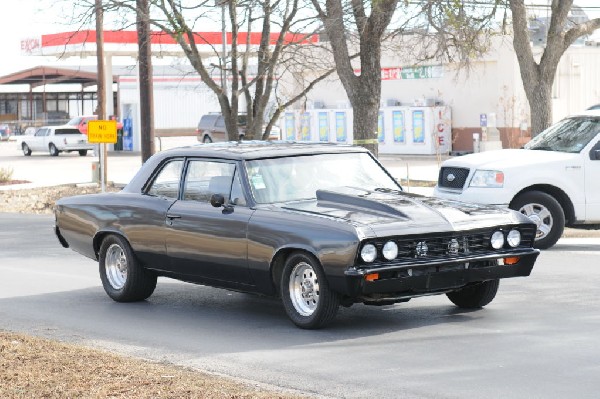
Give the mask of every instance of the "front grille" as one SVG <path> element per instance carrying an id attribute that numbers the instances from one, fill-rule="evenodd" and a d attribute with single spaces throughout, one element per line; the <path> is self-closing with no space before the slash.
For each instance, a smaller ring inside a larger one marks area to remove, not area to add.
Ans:
<path id="1" fill-rule="evenodd" d="M 438 186 L 441 187 L 455 189 L 462 189 L 466 182 L 469 172 L 469 168 L 446 167 L 442 167 L 439 174 L 438 182 Z"/>
<path id="2" fill-rule="evenodd" d="M 381 255 L 384 243 L 390 240 L 394 241 L 398 246 L 398 255 L 394 260 L 388 261 L 379 256 L 372 265 L 400 265 L 404 263 L 421 263 L 425 264 L 432 261 L 449 260 L 473 256 L 493 254 L 498 251 L 492 249 L 490 245 L 490 237 L 495 230 L 502 230 L 506 233 L 512 229 L 517 228 L 521 233 L 522 239 L 518 248 L 532 248 L 536 229 L 535 225 L 521 225 L 517 226 L 506 226 L 468 231 L 426 234 L 417 236 L 403 236 L 380 239 L 373 243 Z M 512 249 L 506 243 L 503 251 Z"/>

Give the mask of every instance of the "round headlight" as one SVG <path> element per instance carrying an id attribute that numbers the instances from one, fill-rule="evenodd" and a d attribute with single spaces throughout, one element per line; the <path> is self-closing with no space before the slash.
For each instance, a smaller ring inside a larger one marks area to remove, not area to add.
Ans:
<path id="1" fill-rule="evenodd" d="M 392 260 L 396 258 L 398 254 L 398 247 L 396 243 L 392 241 L 387 241 L 383 247 L 382 251 L 384 258 L 388 260 Z"/>
<path id="2" fill-rule="evenodd" d="M 361 251 L 361 257 L 363 261 L 368 263 L 372 262 L 376 259 L 377 255 L 377 251 L 375 246 L 372 244 L 368 244 L 364 245 Z"/>
<path id="3" fill-rule="evenodd" d="M 492 248 L 497 249 L 501 249 L 504 245 L 504 234 L 500 231 L 495 231 L 492 235 L 490 241 Z"/>
<path id="4" fill-rule="evenodd" d="M 520 244 L 521 240 L 521 235 L 519 231 L 517 230 L 512 230 L 508 233 L 507 238 L 507 242 L 512 248 L 516 247 Z"/>

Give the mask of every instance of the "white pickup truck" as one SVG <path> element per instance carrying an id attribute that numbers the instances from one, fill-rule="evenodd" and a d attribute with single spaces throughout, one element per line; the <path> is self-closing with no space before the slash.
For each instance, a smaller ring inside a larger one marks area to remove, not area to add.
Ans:
<path id="1" fill-rule="evenodd" d="M 87 136 L 81 133 L 78 128 L 71 126 L 45 126 L 39 128 L 34 135 L 22 136 L 17 139 L 18 148 L 20 148 L 25 156 L 31 155 L 32 151 L 48 151 L 51 156 L 57 156 L 61 152 L 68 152 L 77 151 L 80 156 L 85 156 L 89 150 L 94 150 L 94 145 L 88 143 Z"/>
<path id="2" fill-rule="evenodd" d="M 447 160 L 442 165 L 433 196 L 449 199 L 510 207 L 526 215 L 538 225 L 535 247 L 543 249 L 553 246 L 561 236 L 565 227 L 597 228 L 600 223 L 600 111 L 585 111 L 585 113 L 566 118 L 539 134 L 521 149 L 509 149 L 472 154 Z"/>

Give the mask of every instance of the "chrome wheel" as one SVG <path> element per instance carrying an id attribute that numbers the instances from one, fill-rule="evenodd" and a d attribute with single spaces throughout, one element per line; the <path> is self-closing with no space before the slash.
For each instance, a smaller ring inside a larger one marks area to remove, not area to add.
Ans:
<path id="1" fill-rule="evenodd" d="M 537 225 L 536 240 L 545 238 L 549 234 L 553 227 L 554 221 L 551 213 L 548 208 L 541 204 L 535 203 L 530 203 L 522 206 L 519 211 L 530 219 L 530 220 Z"/>
<path id="2" fill-rule="evenodd" d="M 128 261 L 123 248 L 117 244 L 112 244 L 106 252 L 106 258 L 105 262 L 106 276 L 109 283 L 115 290 L 119 290 L 123 288 L 127 280 Z"/>
<path id="3" fill-rule="evenodd" d="M 289 294 L 292 304 L 297 312 L 303 316 L 311 316 L 315 311 L 319 303 L 319 294 L 320 294 L 318 278 L 316 273 L 312 266 L 305 262 L 301 262 L 294 266 L 289 281 Z"/>

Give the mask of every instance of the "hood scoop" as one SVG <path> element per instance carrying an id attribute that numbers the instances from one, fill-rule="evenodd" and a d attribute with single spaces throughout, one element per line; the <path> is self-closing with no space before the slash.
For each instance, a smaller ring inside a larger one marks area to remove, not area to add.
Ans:
<path id="1" fill-rule="evenodd" d="M 324 190 L 316 190 L 318 206 L 341 208 L 348 210 L 359 210 L 363 212 L 371 211 L 373 213 L 382 214 L 404 218 L 408 218 L 408 216 L 393 206 L 387 204 L 376 198 L 377 193 L 361 189 L 349 188 L 346 193 Z"/>

